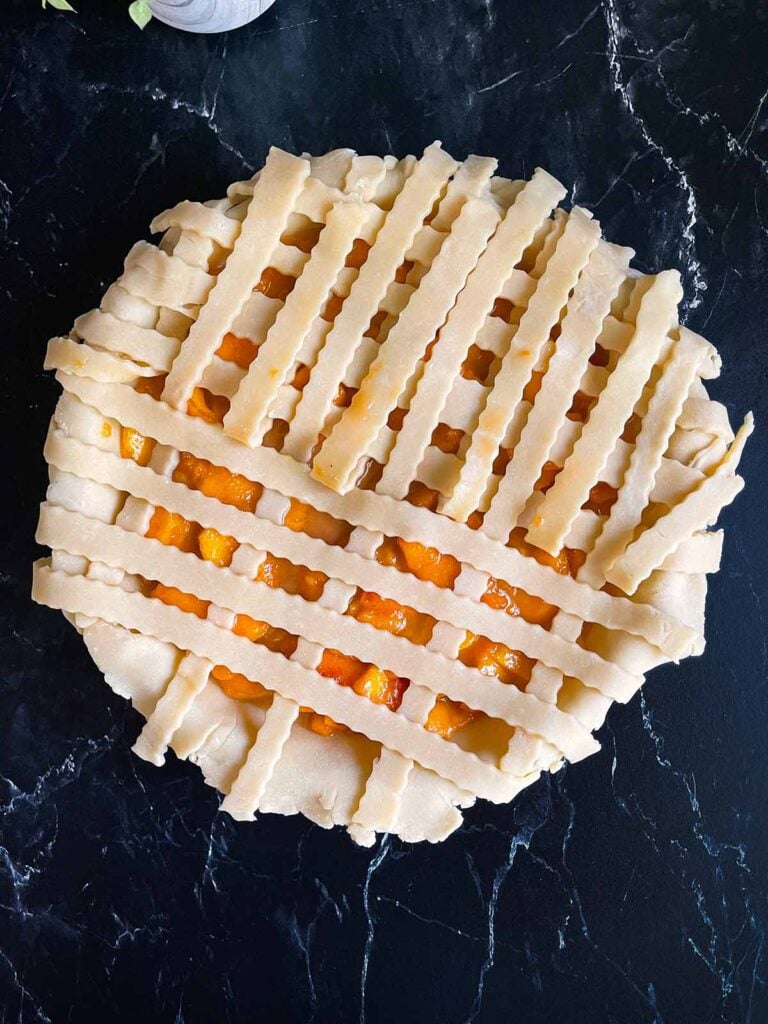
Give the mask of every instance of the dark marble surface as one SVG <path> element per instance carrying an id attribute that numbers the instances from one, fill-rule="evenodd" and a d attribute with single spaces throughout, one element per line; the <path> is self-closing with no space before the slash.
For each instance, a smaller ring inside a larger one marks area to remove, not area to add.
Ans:
<path id="1" fill-rule="evenodd" d="M 686 320 L 720 346 L 726 367 L 714 390 L 737 418 L 752 407 L 766 430 L 768 200 L 768 8 L 753 1 L 677 0 L 529 3 L 494 0 L 281 0 L 258 22 L 226 37 L 191 37 L 154 24 L 140 35 L 117 0 L 80 0 L 78 17 L 43 12 L 33 0 L 5 0 L 0 31 L 0 223 L 6 231 L 0 286 L 5 461 L 0 687 L 0 1022 L 447 1022 L 689 1024 L 768 1021 L 766 985 L 766 643 L 766 435 L 752 440 L 744 460 L 748 489 L 722 518 L 728 529 L 723 572 L 710 584 L 708 649 L 703 657 L 653 673 L 640 699 L 611 712 L 600 755 L 530 788 L 512 807 L 477 806 L 463 830 L 437 849 L 385 840 L 370 852 L 299 820 L 267 818 L 246 827 L 217 814 L 218 800 L 193 767 L 172 760 L 160 771 L 130 755 L 139 718 L 107 689 L 64 619 L 28 601 L 35 517 L 45 478 L 40 448 L 57 389 L 40 368 L 46 340 L 95 303 L 153 214 L 181 197 L 208 198 L 261 162 L 269 143 L 319 152 L 343 143 L 368 152 L 410 152 L 438 136 L 453 153 L 494 152 L 512 177 L 543 163 L 595 211 L 611 238 L 635 246 L 641 268 L 681 267 L 687 291 Z"/>

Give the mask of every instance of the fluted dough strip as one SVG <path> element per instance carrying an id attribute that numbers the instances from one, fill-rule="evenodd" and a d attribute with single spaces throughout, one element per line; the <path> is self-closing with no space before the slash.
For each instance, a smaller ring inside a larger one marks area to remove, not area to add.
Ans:
<path id="1" fill-rule="evenodd" d="M 706 353 L 692 338 L 686 338 L 685 328 L 681 328 L 681 338 L 675 345 L 669 358 L 662 368 L 662 375 L 649 401 L 647 409 L 642 418 L 640 432 L 636 440 L 615 502 L 599 536 L 581 571 L 581 577 L 594 585 L 602 585 L 610 568 L 622 554 L 632 539 L 634 531 L 648 502 L 659 467 L 688 393 L 698 374 L 699 366 Z"/>
<path id="2" fill-rule="evenodd" d="M 139 365 L 127 359 L 115 356 L 110 353 L 98 350 L 69 338 L 58 337 L 50 340 L 47 347 L 44 365 L 45 370 L 55 369 L 85 377 L 96 381 L 128 384 L 143 376 L 152 376 L 155 372 L 153 368 Z"/>
<path id="3" fill-rule="evenodd" d="M 268 448 L 251 449 L 225 436 L 221 428 L 193 419 L 124 386 L 103 384 L 61 373 L 57 375 L 61 386 L 87 404 L 150 437 L 215 463 L 224 461 L 231 470 L 255 481 L 268 480 L 271 487 L 284 495 L 297 498 L 341 520 L 433 547 L 487 572 L 588 621 L 641 636 L 674 658 L 689 650 L 695 633 L 676 619 L 651 607 L 598 591 L 560 574 L 464 525 L 422 509 L 359 489 L 343 497 L 313 480 L 304 466 Z"/>
<path id="4" fill-rule="evenodd" d="M 286 379 L 313 323 L 320 315 L 322 308 L 369 213 L 368 206 L 350 201 L 337 203 L 331 210 L 318 242 L 311 252 L 309 261 L 275 320 L 246 375 L 240 383 L 224 421 L 224 429 L 230 435 L 246 443 L 253 443 L 267 413 L 271 402 Z"/>
<path id="5" fill-rule="evenodd" d="M 246 761 L 240 769 L 231 789 L 221 804 L 221 809 L 237 820 L 252 820 L 269 781 L 280 758 L 293 726 L 299 715 L 299 705 L 282 697 L 278 694 L 274 694 L 271 705 L 266 713 L 264 721 L 248 754 Z"/>
<path id="6" fill-rule="evenodd" d="M 511 725 L 519 725 L 534 733 L 545 727 L 547 735 L 574 760 L 595 749 L 594 741 L 567 716 L 508 685 L 484 677 L 481 673 L 414 643 L 300 597 L 245 578 L 175 548 L 61 508 L 43 504 L 37 534 L 39 542 L 50 545 L 55 538 L 59 548 L 147 578 L 151 578 L 235 612 L 242 612 L 257 620 L 290 630 L 291 623 L 300 623 L 304 639 L 356 656 L 425 686 L 437 693 L 443 692 Z M 585 663 L 594 665 L 594 674 L 610 696 L 628 697 L 638 688 L 639 680 L 619 670 L 599 671 L 610 666 L 595 654 L 581 650 Z"/>
<path id="7" fill-rule="evenodd" d="M 276 556 L 324 573 L 331 578 L 378 594 L 457 627 L 505 644 L 573 675 L 586 674 L 586 679 L 599 688 L 605 675 L 615 675 L 616 690 L 631 692 L 637 683 L 601 666 L 598 675 L 592 674 L 597 664 L 578 653 L 540 627 L 478 602 L 460 596 L 448 588 L 439 588 L 410 574 L 330 545 L 217 501 L 126 460 L 93 450 L 77 441 L 52 433 L 46 442 L 45 454 L 50 464 L 62 470 L 106 483 L 162 508 L 252 546 L 266 549 Z M 274 623 L 289 628 L 290 623 Z M 488 686 L 498 685 L 489 680 Z"/>
<path id="8" fill-rule="evenodd" d="M 224 211 L 214 206 L 191 201 L 182 201 L 173 207 L 156 216 L 150 224 L 150 229 L 153 234 L 166 231 L 171 228 L 177 228 L 184 231 L 191 231 L 209 238 L 225 249 L 231 250 L 235 244 L 241 229 L 240 221 L 227 215 Z"/>
<path id="9" fill-rule="evenodd" d="M 600 225 L 578 208 L 574 208 L 521 320 L 510 347 L 503 359 L 465 456 L 459 479 L 450 498 L 442 506 L 442 511 L 456 519 L 465 520 L 478 507 L 490 476 L 493 464 L 515 409 L 553 327 L 557 323 L 582 270 L 600 239 Z"/>
<path id="10" fill-rule="evenodd" d="M 279 242 L 281 234 L 309 173 L 309 162 L 272 148 L 256 186 L 234 249 L 173 364 L 165 383 L 162 399 L 178 408 L 185 406 L 206 365 L 260 278 Z"/>
<path id="11" fill-rule="evenodd" d="M 675 321 L 677 306 L 682 296 L 679 275 L 676 271 L 664 271 L 655 278 L 641 300 L 635 333 L 600 395 L 569 458 L 539 507 L 536 519 L 526 535 L 529 542 L 553 554 L 559 551 L 570 526 L 593 485 L 599 480 L 600 473 L 643 391 L 643 387 L 667 339 L 668 332 Z"/>
<path id="12" fill-rule="evenodd" d="M 91 345 L 119 355 L 124 355 L 135 362 L 141 363 L 152 368 L 156 373 L 167 372 L 179 350 L 180 343 L 177 338 L 164 335 L 154 328 L 148 328 L 122 321 L 109 312 L 100 309 L 91 311 L 75 319 L 74 329 L 78 336 Z"/>
<path id="13" fill-rule="evenodd" d="M 128 593 L 100 581 L 53 571 L 46 564 L 36 563 L 33 576 L 33 593 L 35 600 L 50 607 L 105 620 L 166 641 L 209 660 L 214 660 L 252 679 L 267 679 L 281 695 L 301 705 L 307 705 L 356 731 L 399 752 L 477 795 L 495 802 L 506 802 L 519 788 L 519 780 L 504 774 L 494 765 L 384 708 L 268 649 L 206 621 L 138 593 Z"/>
<path id="14" fill-rule="evenodd" d="M 444 185 L 458 164 L 436 144 L 426 149 L 422 158 L 406 181 L 376 237 L 376 241 L 326 339 L 290 427 L 285 450 L 296 458 L 308 458 L 331 408 L 337 385 L 395 276 L 396 271 Z"/>
<path id="15" fill-rule="evenodd" d="M 395 407 L 429 340 L 435 337 L 498 223 L 499 217 L 494 207 L 480 199 L 469 199 L 461 209 L 438 253 L 413 297 L 380 347 L 378 353 L 351 404 L 344 412 L 315 458 L 312 471 L 315 478 L 341 492 L 346 492 L 354 483 L 353 475 L 360 457 L 365 454 Z"/>
<path id="16" fill-rule="evenodd" d="M 741 477 L 734 475 L 745 443 L 753 429 L 753 417 L 749 414 L 724 458 L 711 475 L 705 477 L 701 484 L 632 543 L 607 574 L 607 580 L 632 595 L 640 583 L 675 550 L 678 545 L 693 533 L 714 521 L 722 508 L 733 500 L 745 484 Z"/>
<path id="17" fill-rule="evenodd" d="M 130 294 L 158 306 L 189 313 L 191 307 L 196 308 L 206 301 L 216 278 L 205 270 L 187 263 L 178 256 L 172 255 L 146 242 L 137 242 L 126 257 L 123 274 L 119 282 Z"/>
<path id="18" fill-rule="evenodd" d="M 611 246 L 601 242 L 592 253 L 569 301 L 554 353 L 548 364 L 542 383 L 504 476 L 483 522 L 483 531 L 502 541 L 506 540 L 511 529 L 515 526 L 566 419 L 566 415 L 586 369 L 604 320 L 627 272 L 632 251 Z"/>
<path id="19" fill-rule="evenodd" d="M 140 757 L 158 766 L 164 764 L 165 754 L 174 734 L 182 723 L 196 697 L 207 684 L 212 666 L 211 662 L 188 653 L 182 660 L 177 671 L 146 722 L 132 749 Z"/>
<path id="20" fill-rule="evenodd" d="M 538 168 L 531 181 L 526 183 L 483 253 L 440 333 L 433 357 L 426 365 L 410 403 L 409 410 L 384 469 L 378 490 L 395 498 L 404 497 L 420 463 L 470 345 L 479 332 L 505 282 L 539 227 L 566 192 L 558 181 Z"/>

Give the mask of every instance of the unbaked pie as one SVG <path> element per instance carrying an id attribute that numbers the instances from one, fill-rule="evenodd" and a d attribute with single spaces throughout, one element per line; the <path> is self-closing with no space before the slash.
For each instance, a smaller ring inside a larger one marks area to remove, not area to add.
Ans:
<path id="1" fill-rule="evenodd" d="M 495 177 L 496 160 L 472 156 L 460 164 L 435 143 L 419 159 L 363 156 L 342 149 L 314 159 L 272 149 L 261 172 L 214 202 L 182 202 L 154 220 L 160 246 L 138 242 L 98 308 L 78 318 L 69 336 L 51 340 L 46 361 L 63 387 L 45 446 L 51 480 L 36 536 L 53 553 L 34 567 L 34 598 L 66 613 L 113 690 L 130 699 L 146 719 L 134 750 L 159 765 L 169 748 L 199 765 L 207 782 L 226 794 L 221 807 L 239 820 L 259 812 L 301 813 L 323 826 L 342 824 L 362 844 L 387 831 L 412 841 L 447 837 L 477 797 L 506 803 L 541 774 L 596 751 L 593 734 L 613 701 L 629 701 L 652 666 L 702 652 L 706 575 L 718 568 L 723 534 L 707 529 L 744 483 L 735 472 L 752 420 L 733 435 L 724 406 L 710 399 L 704 385 L 720 368 L 715 348 L 676 321 L 682 288 L 675 270 L 648 277 L 628 268 L 632 252 L 602 241 L 598 222 L 584 209 L 558 209 L 566 190 L 542 169 L 526 182 Z"/>

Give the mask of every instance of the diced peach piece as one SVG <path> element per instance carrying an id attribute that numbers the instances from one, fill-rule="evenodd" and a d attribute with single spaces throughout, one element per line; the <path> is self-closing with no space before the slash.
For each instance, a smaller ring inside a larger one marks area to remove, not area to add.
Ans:
<path id="1" fill-rule="evenodd" d="M 222 396 L 214 395 L 205 388 L 195 387 L 187 405 L 187 414 L 193 417 L 201 418 L 206 422 L 214 424 L 221 423 L 229 408 L 229 400 Z"/>
<path id="2" fill-rule="evenodd" d="M 263 272 L 259 282 L 254 290 L 261 293 L 270 298 L 275 298 L 284 302 L 288 295 L 292 290 L 295 285 L 295 279 L 271 267 L 267 267 Z"/>
<path id="3" fill-rule="evenodd" d="M 460 563 L 452 555 L 444 555 L 436 548 L 428 547 L 416 542 L 409 542 L 399 538 L 398 543 L 402 551 L 408 570 L 421 580 L 429 581 L 441 587 L 450 587 L 453 583 L 461 570 Z"/>
<path id="4" fill-rule="evenodd" d="M 308 727 L 314 732 L 323 736 L 331 736 L 338 733 L 349 732 L 348 726 L 336 722 L 328 716 L 318 714 L 314 712 L 309 712 L 307 723 Z"/>
<path id="5" fill-rule="evenodd" d="M 479 717 L 480 712 L 475 712 L 462 702 L 453 701 L 441 694 L 437 699 L 435 704 L 429 713 L 425 727 L 428 731 L 439 734 L 444 738 L 448 739 L 457 731 Z"/>
<path id="6" fill-rule="evenodd" d="M 268 623 L 256 620 L 245 614 L 237 614 L 232 630 L 233 633 L 247 638 L 253 642 L 258 643 L 274 652 L 289 656 L 295 651 L 297 639 L 294 635 L 281 628 L 272 626 Z"/>
<path id="7" fill-rule="evenodd" d="M 354 241 L 352 249 L 346 258 L 345 265 L 350 268 L 359 269 L 367 259 L 371 245 L 361 238 L 358 238 Z"/>
<path id="8" fill-rule="evenodd" d="M 178 465 L 173 474 L 173 480 L 184 484 L 191 489 L 200 491 L 209 497 L 213 497 L 224 503 L 233 505 L 243 511 L 254 511 L 263 490 L 261 485 L 253 482 L 238 474 L 231 473 L 223 467 L 215 466 L 206 460 L 197 458 L 189 453 L 182 451 Z"/>
<path id="9" fill-rule="evenodd" d="M 394 712 L 400 705 L 404 692 L 410 684 L 409 680 L 400 678 L 391 673 L 371 665 L 367 667 L 361 676 L 353 683 L 353 688 L 356 693 L 367 698 L 375 703 L 384 705 Z"/>
<path id="10" fill-rule="evenodd" d="M 325 677 L 334 679 L 342 686 L 352 686 L 363 672 L 365 667 L 363 662 L 356 658 L 333 649 L 325 649 L 317 669 L 318 673 Z"/>
<path id="11" fill-rule="evenodd" d="M 299 594 L 307 600 L 314 601 L 319 598 L 328 577 L 321 572 L 312 571 L 303 566 L 296 566 L 286 559 L 275 557 L 269 554 L 259 568 L 256 579 L 274 588 L 278 588 L 292 594 Z"/>
<path id="12" fill-rule="evenodd" d="M 224 337 L 216 353 L 220 358 L 235 363 L 243 369 L 247 369 L 256 357 L 258 347 L 248 339 L 243 338 L 228 332 Z"/>
<path id="13" fill-rule="evenodd" d="M 249 680 L 242 674 L 232 672 L 224 666 L 218 665 L 213 668 L 211 675 L 230 698 L 237 700 L 254 700 L 264 697 L 269 691 L 260 683 Z"/>
<path id="14" fill-rule="evenodd" d="M 468 632 L 459 652 L 459 658 L 466 666 L 478 669 L 483 674 L 497 678 L 503 683 L 523 686 L 529 681 L 534 661 L 523 654 L 502 644 Z"/>
<path id="15" fill-rule="evenodd" d="M 549 604 L 537 597 L 531 596 L 524 591 L 508 584 L 504 581 L 491 577 L 481 601 L 491 607 L 503 611 L 512 616 L 520 616 L 530 622 L 548 628 L 557 612 L 557 607 Z"/>
<path id="16" fill-rule="evenodd" d="M 154 446 L 154 441 L 146 437 L 133 428 L 127 427 L 122 427 L 120 441 L 120 454 L 122 458 L 131 459 L 141 466 L 146 466 L 149 462 Z"/>
<path id="17" fill-rule="evenodd" d="M 222 534 L 214 528 L 206 528 L 201 531 L 198 538 L 198 546 L 201 557 L 221 567 L 229 566 L 238 544 L 234 537 Z"/>
<path id="18" fill-rule="evenodd" d="M 192 552 L 196 550 L 199 525 L 188 521 L 179 514 L 170 512 L 159 506 L 154 512 L 146 533 L 147 538 L 154 538 L 169 546 L 173 546 L 185 552 Z"/>
<path id="19" fill-rule="evenodd" d="M 236 635 L 243 636 L 254 642 L 261 640 L 270 628 L 269 624 L 252 618 L 244 614 L 237 614 L 232 630 Z"/>
<path id="20" fill-rule="evenodd" d="M 160 399 L 165 383 L 166 375 L 162 374 L 154 377 L 142 377 L 137 380 L 134 388 L 137 392 L 150 395 L 157 400 Z"/>
<path id="21" fill-rule="evenodd" d="M 428 641 L 435 620 L 430 616 L 418 612 L 393 600 L 380 597 L 376 594 L 359 590 L 351 602 L 347 612 L 360 621 L 367 623 L 396 635 L 405 637 L 412 642 L 422 644 Z"/>
<path id="22" fill-rule="evenodd" d="M 169 587 L 157 582 L 151 592 L 151 596 L 157 598 L 166 604 L 174 606 L 185 612 L 190 612 L 201 618 L 205 618 L 209 607 L 209 602 L 200 599 L 193 595 L 185 593 L 174 587 Z"/>
<path id="23" fill-rule="evenodd" d="M 284 524 L 296 532 L 302 532 L 310 536 L 324 541 L 329 544 L 344 544 L 348 540 L 351 530 L 348 524 L 295 499 L 290 499 L 290 508 L 285 518 Z"/>

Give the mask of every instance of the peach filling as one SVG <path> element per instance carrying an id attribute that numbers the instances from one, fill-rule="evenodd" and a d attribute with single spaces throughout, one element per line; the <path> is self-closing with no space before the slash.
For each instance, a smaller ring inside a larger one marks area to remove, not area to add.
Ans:
<path id="1" fill-rule="evenodd" d="M 337 650 L 325 649 L 317 673 L 393 711 L 398 709 L 410 680 Z M 263 486 L 186 452 L 181 452 L 172 480 L 243 511 L 253 512 L 263 491 Z M 229 565 L 238 546 L 235 539 L 159 507 L 154 512 L 146 535 L 222 567 Z M 428 643 L 436 619 L 389 599 L 358 588 L 345 614 L 418 644 Z M 376 554 L 377 561 L 445 589 L 452 587 L 462 568 L 458 560 L 431 547 L 394 537 L 385 539 Z M 502 644 L 468 632 L 458 652 L 462 663 L 506 684 L 524 687 L 530 678 L 533 660 Z M 318 599 L 328 578 L 324 574 L 269 554 L 259 567 L 256 580 L 311 601 Z M 492 578 L 481 600 L 488 605 L 549 629 L 557 608 L 500 580 Z M 346 545 L 351 531 L 350 525 L 293 498 L 284 525 L 332 545 Z M 232 631 L 287 657 L 294 653 L 299 638 L 289 632 L 241 614 L 237 616 Z M 483 714 L 439 694 L 424 726 L 447 739 Z M 211 676 L 232 699 L 257 701 L 271 692 L 262 684 L 217 664 Z M 524 542 L 524 529 L 512 532 L 508 544 L 563 573 L 574 575 L 583 560 L 583 553 L 566 549 L 554 558 Z M 219 424 L 228 410 L 228 400 L 197 387 L 188 405 L 188 414 Z M 156 581 L 150 584 L 150 596 L 204 618 L 210 603 Z M 120 454 L 144 466 L 149 462 L 155 442 L 130 428 L 121 428 Z M 222 342 L 218 354 L 246 369 L 257 351 L 252 343 L 229 333 Z M 304 707 L 306 725 L 321 736 L 348 731 L 346 726 Z M 257 289 L 270 296 L 284 298 L 292 286 L 280 272 L 268 270 Z M 422 484 L 413 483 L 407 499 L 413 504 L 435 509 L 440 495 Z M 444 450 L 457 451 L 464 433 L 441 425 L 433 441 Z M 165 376 L 140 379 L 135 389 L 160 398 Z M 361 265 L 368 253 L 366 244 L 357 240 L 347 265 Z M 559 468 L 548 463 L 537 486 L 543 490 L 550 486 Z M 597 505 L 616 499 L 603 484 L 589 499 Z M 472 366 L 473 375 L 488 371 L 490 363 L 482 352 L 481 365 Z M 534 374 L 529 399 L 534 398 L 539 382 Z M 403 281 L 410 268 L 401 268 Z"/>

